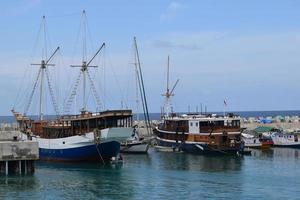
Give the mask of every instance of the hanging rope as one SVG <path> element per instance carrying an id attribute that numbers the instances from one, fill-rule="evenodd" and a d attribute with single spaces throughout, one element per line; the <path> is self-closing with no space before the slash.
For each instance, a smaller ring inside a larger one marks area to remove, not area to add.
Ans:
<path id="1" fill-rule="evenodd" d="M 100 142 L 101 136 L 101 131 L 98 129 L 94 129 L 93 134 L 94 132 L 94 141 L 97 152 L 103 164 L 105 164 L 105 162 L 98 147 L 99 144 L 100 146 L 101 140 Z"/>

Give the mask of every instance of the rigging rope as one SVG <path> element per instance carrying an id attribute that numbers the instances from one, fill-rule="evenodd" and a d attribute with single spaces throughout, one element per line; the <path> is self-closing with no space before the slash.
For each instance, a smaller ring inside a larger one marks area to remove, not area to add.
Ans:
<path id="1" fill-rule="evenodd" d="M 29 100 L 26 106 L 24 112 L 24 114 L 25 116 L 28 111 L 32 101 L 33 96 L 37 86 L 38 82 L 41 72 L 42 69 L 40 68 L 38 72 L 37 78 L 36 79 L 31 93 L 29 97 Z"/>
<path id="2" fill-rule="evenodd" d="M 48 86 L 52 102 L 56 115 L 59 116 L 59 111 L 57 103 L 55 97 L 52 87 L 49 73 L 47 69 L 47 68 L 45 69 L 47 81 L 48 82 Z"/>
<path id="3" fill-rule="evenodd" d="M 69 113 L 70 112 L 70 108 L 73 102 L 75 95 L 76 97 L 76 92 L 81 79 L 82 71 L 80 71 L 79 75 L 76 80 L 72 91 L 71 92 L 70 96 L 69 97 L 65 103 L 64 110 L 65 113 Z"/>
<path id="4" fill-rule="evenodd" d="M 96 100 L 96 102 L 99 107 L 100 110 L 101 108 L 101 102 L 97 92 L 95 86 L 88 70 L 86 70 L 86 72 L 88 76 L 88 78 L 90 81 L 92 92 Z"/>

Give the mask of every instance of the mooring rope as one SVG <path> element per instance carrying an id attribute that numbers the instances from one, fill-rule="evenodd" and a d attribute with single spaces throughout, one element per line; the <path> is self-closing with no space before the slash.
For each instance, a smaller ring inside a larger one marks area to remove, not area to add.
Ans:
<path id="1" fill-rule="evenodd" d="M 96 148 L 99 156 L 102 161 L 103 164 L 105 164 L 105 162 L 98 148 L 98 144 L 96 142 L 95 144 Z"/>
<path id="2" fill-rule="evenodd" d="M 103 164 L 105 164 L 105 162 L 98 147 L 98 143 L 100 146 L 100 140 L 99 131 L 100 130 L 96 129 L 94 131 L 94 140 L 95 146 L 97 150 L 97 152 Z M 101 135 L 101 132 L 100 133 Z"/>

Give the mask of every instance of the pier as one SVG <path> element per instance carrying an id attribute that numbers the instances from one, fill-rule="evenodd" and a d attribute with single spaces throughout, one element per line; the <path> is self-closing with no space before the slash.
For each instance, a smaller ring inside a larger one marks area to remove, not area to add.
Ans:
<path id="1" fill-rule="evenodd" d="M 8 175 L 9 174 L 30 174 L 34 173 L 34 162 L 39 159 L 39 152 L 38 143 L 33 141 L 25 140 L 22 137 L 22 133 L 16 130 L 1 130 L 0 133 L 0 173 Z"/>

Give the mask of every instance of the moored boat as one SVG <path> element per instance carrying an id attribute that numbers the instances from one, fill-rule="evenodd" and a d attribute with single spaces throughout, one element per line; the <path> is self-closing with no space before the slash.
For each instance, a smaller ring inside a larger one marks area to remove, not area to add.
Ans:
<path id="1" fill-rule="evenodd" d="M 262 146 L 262 141 L 261 143 L 260 138 L 250 134 L 244 133 L 242 133 L 242 139 L 244 143 L 245 147 L 252 148 L 261 148 Z"/>
<path id="2" fill-rule="evenodd" d="M 150 140 L 143 138 L 142 139 L 139 135 L 138 129 L 138 125 L 137 125 L 135 126 L 134 126 L 131 137 L 126 139 L 126 141 L 124 141 L 121 143 L 121 147 L 120 152 L 122 153 L 141 154 L 146 154 L 148 151 L 150 145 L 149 144 Z"/>
<path id="3" fill-rule="evenodd" d="M 46 58 L 42 59 L 40 64 L 32 64 L 40 67 L 27 103 L 23 114 L 17 112 L 13 109 L 12 111 L 19 125 L 22 132 L 30 136 L 31 139 L 39 142 L 40 155 L 40 159 L 46 160 L 65 161 L 77 161 L 96 160 L 104 162 L 108 161 L 119 154 L 120 148 L 120 143 L 130 137 L 133 131 L 132 124 L 132 110 L 108 110 L 100 112 L 101 108 L 101 103 L 94 80 L 90 73 L 90 68 L 97 68 L 98 66 L 92 65 L 93 61 L 105 46 L 105 42 L 88 61 L 86 54 L 86 40 L 83 36 L 83 56 L 81 65 L 71 65 L 80 69 L 79 74 L 68 97 L 64 102 L 64 113 L 61 115 L 51 80 L 50 73 L 48 67 L 56 65 L 50 63 L 58 51 L 59 47 L 54 51 L 48 59 L 46 52 Z M 32 105 L 33 97 L 39 86 L 39 115 L 38 119 L 32 119 L 27 115 L 29 107 Z M 44 109 L 46 102 L 45 86 L 49 87 L 48 88 L 50 99 L 56 115 L 55 119 L 50 120 L 44 118 Z M 82 95 L 82 106 L 79 114 L 70 114 L 70 109 L 77 110 L 75 101 L 78 101 L 78 94 Z M 88 102 L 90 93 L 93 95 L 96 106 L 96 111 L 92 112 L 88 112 Z M 82 83 L 82 93 L 78 92 L 78 86 Z M 44 33 L 46 32 L 45 23 L 45 18 L 43 15 L 43 21 Z M 83 11 L 83 20 L 85 20 L 85 11 Z M 43 50 L 48 46 L 45 43 Z M 90 87 L 87 92 L 87 83 Z M 86 29 L 86 22 L 83 27 Z M 46 42 L 46 35 L 44 35 L 45 39 Z"/>
<path id="4" fill-rule="evenodd" d="M 165 102 L 161 113 L 162 121 L 153 131 L 156 136 L 157 145 L 159 150 L 169 151 L 171 149 L 174 151 L 180 151 L 195 154 L 237 154 L 244 151 L 244 144 L 241 139 L 240 117 L 236 116 L 231 113 L 226 116 L 220 116 L 213 114 L 205 114 L 205 115 L 197 113 L 193 114 L 176 115 L 173 111 L 171 99 L 174 95 L 174 91 L 179 81 L 178 78 L 174 85 L 170 90 L 169 77 L 169 67 L 170 61 L 168 55 L 167 70 L 167 83 L 166 92 L 161 95 L 165 97 Z"/>
<path id="5" fill-rule="evenodd" d="M 142 129 L 146 130 L 147 134 L 148 138 L 149 137 L 151 133 L 149 116 L 147 102 L 144 85 L 141 66 L 139 56 L 137 42 L 135 36 L 134 38 L 135 59 L 134 62 L 135 67 L 136 93 L 136 123 L 134 126 L 134 130 L 130 138 L 129 138 L 125 141 L 121 143 L 121 153 L 126 153 L 145 154 L 147 153 L 150 145 L 149 144 L 151 140 L 152 139 L 144 139 L 146 138 L 140 136 L 140 132 L 142 132 Z M 144 117 L 144 121 L 143 128 L 140 127 L 142 121 L 139 121 L 139 103 L 141 99 L 142 104 Z"/>
<path id="6" fill-rule="evenodd" d="M 246 131 L 241 134 L 242 135 L 242 139 L 244 143 L 245 147 L 250 148 L 265 149 L 269 149 L 273 144 L 272 139 L 261 134 L 259 134 L 255 131 Z"/>
<path id="7" fill-rule="evenodd" d="M 130 140 L 126 140 L 126 142 L 121 143 L 121 147 L 120 152 L 123 153 L 140 154 L 146 154 L 148 151 L 149 147 L 149 143 L 146 141 L 139 141 L 135 140 L 131 141 Z"/>
<path id="8" fill-rule="evenodd" d="M 96 113 L 92 113 L 86 112 L 79 115 L 64 116 L 57 120 L 53 121 L 49 121 L 45 120 L 41 121 L 35 121 L 25 117 L 18 113 L 14 112 L 16 118 L 19 123 L 22 132 L 31 137 L 31 140 L 39 142 L 40 159 L 44 160 L 63 161 L 100 161 L 105 162 L 110 161 L 112 157 L 117 157 L 120 150 L 120 143 L 126 140 L 133 132 L 133 128 L 131 128 L 131 121 L 132 117 L 131 110 L 115 110 L 113 111 L 107 111 Z"/>
<path id="9" fill-rule="evenodd" d="M 300 144 L 299 135 L 291 133 L 274 132 L 271 136 L 273 143 L 274 146 L 277 147 L 283 147 L 296 148 L 300 148 Z"/>
<path id="10" fill-rule="evenodd" d="M 160 125 L 153 130 L 156 136 L 158 146 L 173 148 L 176 151 L 181 151 L 196 154 L 236 154 L 243 151 L 243 144 L 241 140 L 240 122 L 240 118 L 236 116 L 223 116 L 201 115 L 196 115 L 183 115 L 179 116 L 165 117 Z"/>

